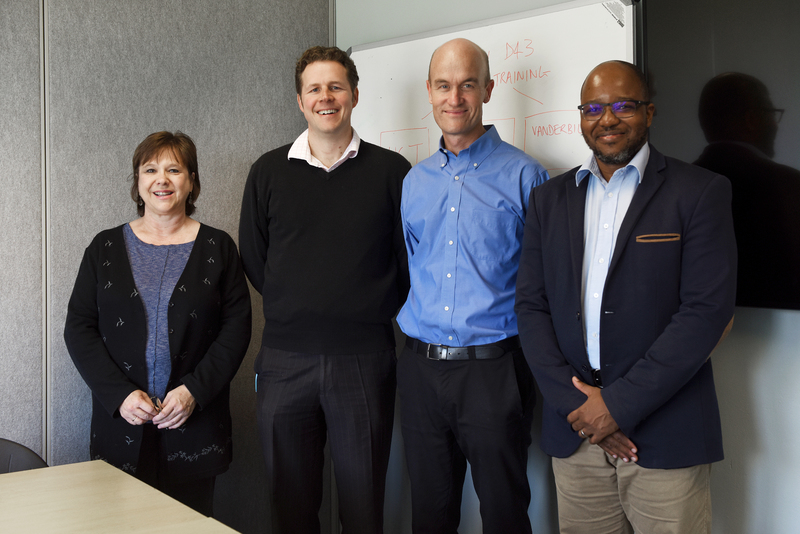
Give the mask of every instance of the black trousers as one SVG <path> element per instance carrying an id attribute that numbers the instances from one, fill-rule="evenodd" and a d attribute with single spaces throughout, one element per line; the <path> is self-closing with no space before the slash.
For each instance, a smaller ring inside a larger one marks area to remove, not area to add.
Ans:
<path id="1" fill-rule="evenodd" d="M 475 490 L 479 499 L 484 534 L 526 534 L 532 532 L 527 510 L 530 503 L 530 490 L 527 477 L 527 450 L 531 442 L 531 426 L 535 401 L 533 377 L 520 348 L 510 352 L 497 359 L 448 361 L 430 360 L 406 348 L 398 361 L 398 388 L 400 393 L 402 429 L 412 494 L 412 529 L 415 534 L 456 534 L 460 520 L 461 497 L 468 460 L 471 467 Z"/>
<path id="2" fill-rule="evenodd" d="M 396 357 L 393 349 L 376 353 L 349 355 L 318 355 L 295 353 L 262 347 L 256 362 L 257 382 L 258 422 L 272 503 L 272 532 L 287 534 L 320 534 L 318 514 L 322 499 L 324 448 L 328 436 L 338 493 L 339 513 L 343 534 L 379 534 L 383 532 L 383 512 L 386 474 L 391 443 L 396 385 Z"/>

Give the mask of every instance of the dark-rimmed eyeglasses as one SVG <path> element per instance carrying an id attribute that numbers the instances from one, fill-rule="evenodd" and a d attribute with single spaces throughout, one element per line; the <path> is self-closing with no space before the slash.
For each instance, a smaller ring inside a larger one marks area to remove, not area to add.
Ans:
<path id="1" fill-rule="evenodd" d="M 605 107 L 610 106 L 613 114 L 618 118 L 628 118 L 633 117 L 639 105 L 651 104 L 649 101 L 626 100 L 609 103 L 591 103 L 578 106 L 578 108 L 582 113 L 583 117 L 588 121 L 595 121 L 601 118 L 604 112 Z"/>

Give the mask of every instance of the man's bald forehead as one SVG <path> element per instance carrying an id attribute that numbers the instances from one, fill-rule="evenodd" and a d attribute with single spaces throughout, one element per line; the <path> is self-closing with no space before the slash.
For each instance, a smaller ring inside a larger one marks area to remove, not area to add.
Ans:
<path id="1" fill-rule="evenodd" d="M 648 83 L 646 77 L 639 67 L 634 64 L 621 60 L 610 60 L 599 64 L 591 70 L 584 80 L 581 89 L 581 95 L 582 95 L 587 82 L 598 70 L 604 69 L 610 66 L 616 66 L 627 70 L 634 75 L 643 96 L 643 100 L 648 101 L 650 100 L 650 92 Z"/>
<path id="2" fill-rule="evenodd" d="M 465 45 L 469 46 L 480 57 L 485 76 L 484 80 L 487 84 L 490 79 L 488 54 L 483 49 L 473 42 L 469 40 L 461 38 L 457 38 L 443 44 L 436 48 L 432 54 L 429 62 L 428 75 L 428 81 L 431 82 L 431 68 L 434 60 L 438 52 L 446 50 L 450 48 L 461 47 Z"/>

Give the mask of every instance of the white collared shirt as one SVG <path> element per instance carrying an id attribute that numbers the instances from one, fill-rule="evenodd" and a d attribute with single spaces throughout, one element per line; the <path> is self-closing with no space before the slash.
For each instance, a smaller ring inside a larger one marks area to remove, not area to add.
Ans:
<path id="1" fill-rule="evenodd" d="M 604 286 L 619 230 L 638 186 L 641 182 L 650 154 L 649 144 L 646 143 L 626 166 L 615 171 L 607 183 L 602 176 L 594 155 L 590 156 L 576 173 L 576 186 L 585 178 L 589 179 L 585 205 L 584 232 L 584 248 L 582 278 L 583 317 L 586 348 L 591 366 L 595 369 L 600 369 L 600 326 Z"/>
<path id="2" fill-rule="evenodd" d="M 353 127 L 352 132 L 352 138 L 341 157 L 333 164 L 328 168 L 312 154 L 308 139 L 309 130 L 307 128 L 294 142 L 288 152 L 288 159 L 298 159 L 306 161 L 310 165 L 323 169 L 327 172 L 331 172 L 338 167 L 348 159 L 353 158 L 358 154 L 361 140 Z"/>

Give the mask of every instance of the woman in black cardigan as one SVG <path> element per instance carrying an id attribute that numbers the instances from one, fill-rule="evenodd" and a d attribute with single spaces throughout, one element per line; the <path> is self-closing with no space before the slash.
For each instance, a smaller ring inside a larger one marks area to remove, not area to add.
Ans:
<path id="1" fill-rule="evenodd" d="M 190 217 L 200 190 L 195 144 L 183 133 L 157 132 L 147 137 L 136 149 L 133 159 L 133 185 L 130 191 L 141 217 L 128 224 L 100 232 L 86 249 L 69 304 L 64 334 L 67 347 L 76 367 L 92 391 L 93 402 L 90 456 L 113 464 L 205 514 L 212 515 L 214 477 L 226 470 L 231 460 L 231 419 L 229 407 L 229 386 L 246 352 L 251 334 L 251 310 L 249 294 L 235 244 L 227 233 L 201 224 Z"/>

